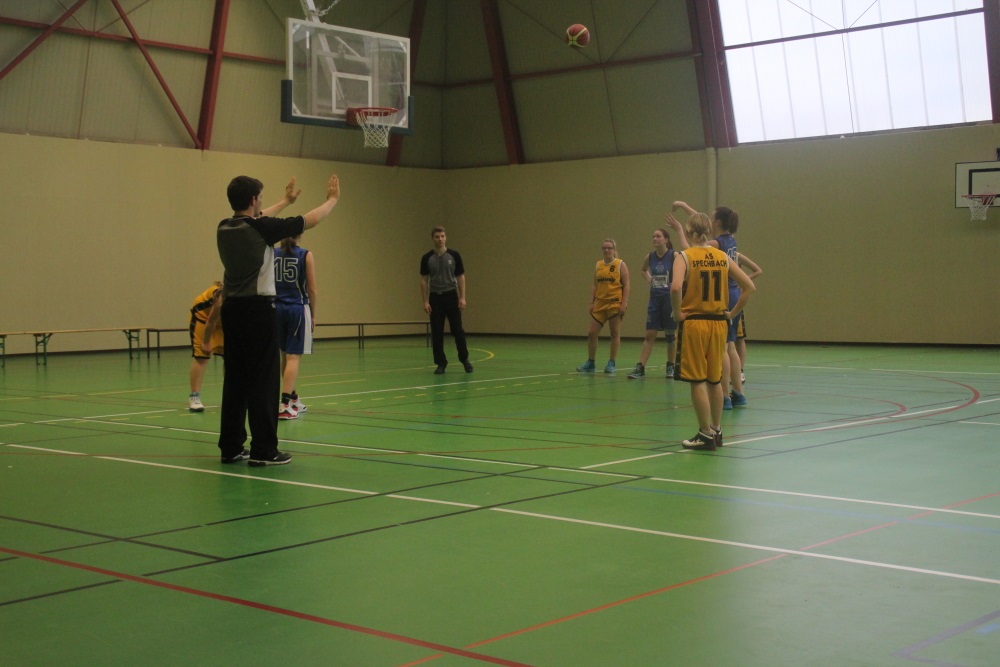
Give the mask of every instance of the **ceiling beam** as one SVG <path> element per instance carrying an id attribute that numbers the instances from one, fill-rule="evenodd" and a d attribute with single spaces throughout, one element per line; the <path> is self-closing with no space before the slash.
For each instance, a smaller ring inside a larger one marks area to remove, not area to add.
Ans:
<path id="1" fill-rule="evenodd" d="M 493 74 L 493 80 L 496 90 L 508 161 L 509 164 L 524 164 L 524 150 L 513 95 L 513 89 L 502 31 L 497 0 L 480 0 Z"/>
<path id="2" fill-rule="evenodd" d="M 993 123 L 1000 123 L 1000 0 L 984 0 L 984 27 L 986 35 L 988 75 L 991 98 Z"/>
<path id="3" fill-rule="evenodd" d="M 36 49 L 83 5 L 88 0 L 78 0 L 75 5 L 65 11 L 63 15 L 53 24 L 45 27 L 45 30 L 26 48 L 0 71 L 0 81 L 4 78 Z"/>
<path id="4" fill-rule="evenodd" d="M 194 143 L 196 148 L 202 148 L 201 142 L 198 135 L 194 130 L 156 65 L 142 40 L 138 35 L 127 14 L 122 8 L 118 0 L 111 0 L 112 3 L 132 37 L 164 91 L 178 116 Z"/>
<path id="5" fill-rule="evenodd" d="M 209 150 L 211 146 L 212 131 L 223 57 L 223 50 L 229 11 L 230 0 L 216 0 L 210 44 L 211 53 L 208 59 L 202 97 L 202 104 L 199 118 L 198 139 L 203 150 Z"/>
<path id="6" fill-rule="evenodd" d="M 409 74 L 411 85 L 415 71 L 423 29 L 424 19 L 426 14 L 427 0 L 414 0 L 409 31 L 410 49 Z M 386 158 L 386 166 L 398 166 L 400 161 L 404 136 L 397 133 L 389 133 L 389 145 Z"/>
<path id="7" fill-rule="evenodd" d="M 704 83 L 703 104 L 707 103 L 708 117 L 711 133 L 709 147 L 728 148 L 736 145 L 736 135 L 732 103 L 724 55 L 724 49 L 717 0 L 694 0 L 695 19 L 697 30 L 692 35 L 701 51 L 700 66 L 703 72 Z"/>

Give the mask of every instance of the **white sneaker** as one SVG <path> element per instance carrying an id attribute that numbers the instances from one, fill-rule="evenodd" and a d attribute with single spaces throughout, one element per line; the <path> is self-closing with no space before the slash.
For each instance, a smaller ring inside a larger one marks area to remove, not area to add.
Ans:
<path id="1" fill-rule="evenodd" d="M 200 399 L 200 394 L 194 393 L 189 396 L 189 412 L 200 412 L 204 411 L 204 406 Z"/>
<path id="2" fill-rule="evenodd" d="M 290 420 L 298 418 L 298 413 L 293 405 L 281 403 L 279 405 L 278 420 Z"/>
<path id="3" fill-rule="evenodd" d="M 307 411 L 307 406 L 297 398 L 292 401 L 290 405 L 298 412 L 296 413 L 302 413 Z"/>

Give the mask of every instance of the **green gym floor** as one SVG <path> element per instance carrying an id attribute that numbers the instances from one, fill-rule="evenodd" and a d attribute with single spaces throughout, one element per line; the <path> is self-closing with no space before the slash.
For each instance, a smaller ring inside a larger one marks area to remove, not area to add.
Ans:
<path id="1" fill-rule="evenodd" d="M 29 356 L 9 357 L 0 377 L 0 651 L 4 665 L 93 665 L 602 666 L 911 665 L 996 666 L 1000 657 L 1000 349 L 749 344 L 747 408 L 723 413 L 726 447 L 715 453 L 683 452 L 677 443 L 697 430 L 686 385 L 663 378 L 663 349 L 656 352 L 645 380 L 626 379 L 641 342 L 625 341 L 617 375 L 576 373 L 586 341 L 473 336 L 473 375 L 455 362 L 437 377 L 422 337 L 369 339 L 363 352 L 353 340 L 323 341 L 303 363 L 297 390 L 310 409 L 298 420 L 279 424 L 282 448 L 295 456 L 291 465 L 269 468 L 220 465 L 216 443 L 223 364 L 211 362 L 203 391 L 204 414 L 186 411 L 188 352 L 179 348 L 130 361 L 125 352 L 51 355 L 45 367 Z"/>

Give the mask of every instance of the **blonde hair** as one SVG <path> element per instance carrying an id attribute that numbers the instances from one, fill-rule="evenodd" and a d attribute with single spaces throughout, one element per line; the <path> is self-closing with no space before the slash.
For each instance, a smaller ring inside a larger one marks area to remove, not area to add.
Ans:
<path id="1" fill-rule="evenodd" d="M 617 258 L 617 247 L 616 242 L 613 240 L 615 239 L 607 238 L 602 241 L 602 247 L 604 243 L 609 243 L 613 246 L 614 252 L 615 257 Z"/>
<path id="2" fill-rule="evenodd" d="M 704 213 L 694 213 L 688 218 L 686 228 L 689 239 L 703 243 L 708 241 L 711 237 L 712 231 L 712 222 L 708 215 Z"/>

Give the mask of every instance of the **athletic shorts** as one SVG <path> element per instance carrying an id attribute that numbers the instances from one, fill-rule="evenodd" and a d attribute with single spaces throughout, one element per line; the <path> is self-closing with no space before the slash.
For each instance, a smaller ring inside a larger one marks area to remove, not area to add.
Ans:
<path id="1" fill-rule="evenodd" d="M 722 379 L 723 354 L 725 353 L 727 324 L 725 320 L 687 319 L 680 323 L 679 331 L 678 356 L 681 362 L 675 379 L 691 383 L 706 382 L 717 385 Z"/>
<path id="2" fill-rule="evenodd" d="M 727 334 L 727 342 L 735 342 L 737 338 L 737 332 L 742 314 L 729 321 L 729 324 Z M 739 299 L 741 292 L 740 288 L 729 289 L 729 308 L 734 307 Z"/>
<path id="3" fill-rule="evenodd" d="M 651 295 L 647 310 L 646 331 L 652 330 L 671 332 L 677 330 L 677 325 L 672 316 L 672 306 L 669 294 L 664 295 Z"/>
<path id="4" fill-rule="evenodd" d="M 207 359 L 211 357 L 211 353 L 207 355 L 202 349 L 202 344 L 205 327 L 205 323 L 192 316 L 189 328 L 189 332 L 192 348 L 192 357 L 199 359 Z M 222 357 L 224 353 L 223 336 L 222 325 L 220 320 L 217 324 L 211 340 L 211 352 Z"/>
<path id="5" fill-rule="evenodd" d="M 278 327 L 278 339 L 279 349 L 287 354 L 294 354 L 299 355 L 312 353 L 312 326 L 311 311 L 308 305 L 275 302 Z"/>
<path id="6" fill-rule="evenodd" d="M 737 328 L 737 339 L 745 339 L 746 337 L 745 311 L 740 314 L 738 320 L 739 320 Z"/>
<path id="7" fill-rule="evenodd" d="M 602 325 L 620 313 L 620 302 L 616 301 L 597 301 L 592 312 L 592 317 Z"/>

